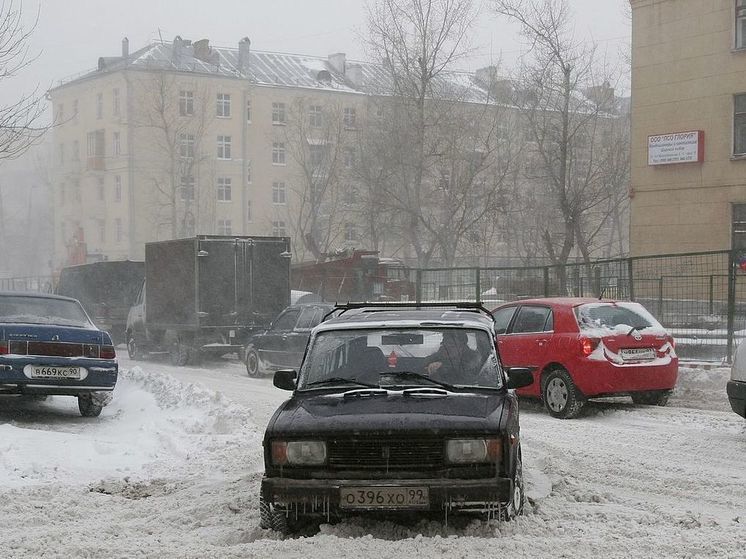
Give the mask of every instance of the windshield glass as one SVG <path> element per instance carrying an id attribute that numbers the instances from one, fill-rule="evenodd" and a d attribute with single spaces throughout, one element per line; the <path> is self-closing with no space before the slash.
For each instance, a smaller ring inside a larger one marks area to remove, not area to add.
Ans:
<path id="1" fill-rule="evenodd" d="M 0 322 L 9 323 L 41 324 L 80 327 L 92 327 L 91 323 L 80 305 L 75 301 L 37 297 L 11 296 L 0 297 Z"/>
<path id="2" fill-rule="evenodd" d="M 300 373 L 299 390 L 333 386 L 332 378 L 348 389 L 352 381 L 369 386 L 434 386 L 439 383 L 446 386 L 465 387 L 500 388 L 502 384 L 502 372 L 489 333 L 478 329 L 439 329 L 404 328 L 400 329 L 370 329 L 327 331 L 319 333 L 312 342 Z"/>
<path id="3" fill-rule="evenodd" d="M 596 304 L 586 304 L 575 308 L 575 313 L 580 329 L 585 332 L 596 330 L 600 330 L 616 332 L 627 332 L 632 329 L 639 330 L 653 329 L 662 330 L 663 328 L 653 316 L 643 307 L 637 303 L 600 303 Z"/>

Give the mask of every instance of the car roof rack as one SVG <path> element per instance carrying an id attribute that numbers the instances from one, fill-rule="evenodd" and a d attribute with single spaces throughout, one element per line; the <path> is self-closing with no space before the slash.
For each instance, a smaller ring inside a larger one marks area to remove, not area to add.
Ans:
<path id="1" fill-rule="evenodd" d="M 337 317 L 350 310 L 363 309 L 369 309 L 370 312 L 381 312 L 396 309 L 419 309 L 440 308 L 484 314 L 494 322 L 494 315 L 480 303 L 474 302 L 396 302 L 386 301 L 384 302 L 359 302 L 337 303 L 331 311 L 324 316 L 322 322 L 335 313 Z"/>

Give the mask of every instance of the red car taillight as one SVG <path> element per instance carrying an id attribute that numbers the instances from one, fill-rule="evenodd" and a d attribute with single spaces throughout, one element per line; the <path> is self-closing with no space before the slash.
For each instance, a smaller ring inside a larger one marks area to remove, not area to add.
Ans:
<path id="1" fill-rule="evenodd" d="M 581 338 L 580 341 L 582 354 L 586 357 L 590 356 L 593 352 L 598 346 L 600 342 L 600 340 L 596 338 Z"/>
<path id="2" fill-rule="evenodd" d="M 100 359 L 116 359 L 116 354 L 115 349 L 113 346 L 105 345 L 100 347 Z"/>
<path id="3" fill-rule="evenodd" d="M 8 342 L 6 341 L 0 341 L 0 355 L 6 355 L 9 353 L 9 349 Z"/>

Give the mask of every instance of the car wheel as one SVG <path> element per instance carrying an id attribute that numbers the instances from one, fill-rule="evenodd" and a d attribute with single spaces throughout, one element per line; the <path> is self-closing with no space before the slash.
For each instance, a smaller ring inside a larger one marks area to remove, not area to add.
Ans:
<path id="1" fill-rule="evenodd" d="M 512 496 L 506 512 L 505 520 L 511 520 L 518 516 L 522 515 L 524 511 L 525 495 L 525 488 L 522 470 L 522 455 L 519 447 L 514 478 L 514 488 Z"/>
<path id="2" fill-rule="evenodd" d="M 278 532 L 284 535 L 288 535 L 292 533 L 291 524 L 286 514 L 281 511 L 275 510 L 271 503 L 266 500 L 263 495 L 260 495 L 260 500 L 259 504 L 260 510 L 260 528 L 265 529 L 270 529 Z"/>
<path id="3" fill-rule="evenodd" d="M 634 403 L 638 405 L 649 405 L 666 406 L 671 393 L 671 392 L 667 390 L 665 391 L 656 391 L 633 393 L 631 397 Z"/>
<path id="4" fill-rule="evenodd" d="M 142 356 L 134 336 L 130 334 L 127 338 L 127 349 L 129 358 L 133 360 L 139 360 Z"/>
<path id="5" fill-rule="evenodd" d="M 189 364 L 191 360 L 191 348 L 178 340 L 171 347 L 170 353 L 169 355 L 171 364 L 175 366 L 185 366 Z"/>
<path id="6" fill-rule="evenodd" d="M 262 375 L 259 358 L 257 351 L 253 349 L 248 349 L 246 353 L 245 362 L 247 372 L 248 376 L 253 377 L 258 377 Z"/>
<path id="7" fill-rule="evenodd" d="M 568 372 L 564 369 L 558 368 L 549 372 L 544 379 L 542 390 L 542 397 L 545 407 L 551 416 L 562 419 L 568 419 L 576 417 L 584 405 L 584 401 L 582 395 L 577 388 Z"/>
<path id="8" fill-rule="evenodd" d="M 103 409 L 103 405 L 101 405 L 95 402 L 94 401 L 91 395 L 86 394 L 78 396 L 78 404 L 80 413 L 84 417 L 98 417 Z"/>

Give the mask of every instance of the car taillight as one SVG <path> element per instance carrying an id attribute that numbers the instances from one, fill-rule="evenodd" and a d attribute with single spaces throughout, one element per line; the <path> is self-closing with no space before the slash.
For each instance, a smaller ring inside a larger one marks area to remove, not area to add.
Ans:
<path id="1" fill-rule="evenodd" d="M 668 336 L 668 340 L 671 346 L 671 347 L 675 349 L 676 345 L 676 341 L 675 340 L 672 336 Z"/>
<path id="2" fill-rule="evenodd" d="M 590 356 L 593 352 L 598 346 L 600 342 L 600 340 L 596 338 L 581 338 L 580 341 L 582 354 L 586 357 Z"/>
<path id="3" fill-rule="evenodd" d="M 9 352 L 8 342 L 6 341 L 0 341 L 0 355 L 7 355 Z"/>
<path id="4" fill-rule="evenodd" d="M 104 345 L 100 347 L 100 359 L 115 359 L 116 355 L 115 348 L 109 345 Z"/>
<path id="5" fill-rule="evenodd" d="M 285 465 L 288 463 L 287 448 L 287 442 L 283 441 L 273 441 L 271 444 L 271 453 L 272 463 L 275 465 Z"/>

